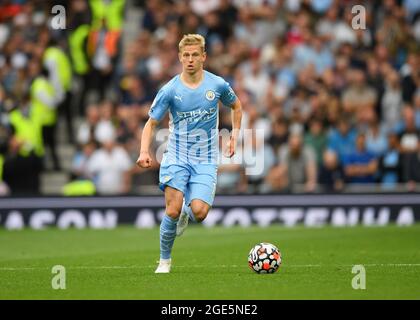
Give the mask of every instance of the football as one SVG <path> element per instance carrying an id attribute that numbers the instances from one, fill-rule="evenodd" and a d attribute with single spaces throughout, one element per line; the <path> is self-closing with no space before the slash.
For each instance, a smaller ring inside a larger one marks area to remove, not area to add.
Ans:
<path id="1" fill-rule="evenodd" d="M 268 273 L 272 273 L 276 272 L 281 264 L 282 260 L 281 254 L 278 248 L 274 245 L 270 243 L 259 243 L 252 248 L 249 253 L 248 258 L 248 264 L 251 269 L 255 272 L 261 274 Z"/>

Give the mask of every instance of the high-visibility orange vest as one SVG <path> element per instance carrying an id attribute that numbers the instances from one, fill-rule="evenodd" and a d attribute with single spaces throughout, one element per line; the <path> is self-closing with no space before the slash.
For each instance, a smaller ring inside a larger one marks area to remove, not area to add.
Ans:
<path id="1" fill-rule="evenodd" d="M 118 48 L 118 41 L 120 37 L 121 32 L 119 31 L 107 31 L 105 37 L 105 48 L 108 54 L 112 57 L 116 55 Z M 88 44 L 88 55 L 93 56 L 96 50 L 98 42 L 99 35 L 99 31 L 92 31 L 89 33 Z"/>

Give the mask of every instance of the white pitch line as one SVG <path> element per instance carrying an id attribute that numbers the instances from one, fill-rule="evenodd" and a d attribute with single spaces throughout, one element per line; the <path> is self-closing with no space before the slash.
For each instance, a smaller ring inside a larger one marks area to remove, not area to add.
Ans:
<path id="1" fill-rule="evenodd" d="M 363 264 L 361 265 L 369 267 L 381 266 L 388 267 L 386 266 L 397 267 L 419 267 L 420 265 L 420 264 L 414 263 L 416 264 L 406 264 L 400 263 L 402 264 Z"/>
<path id="2" fill-rule="evenodd" d="M 350 265 L 352 264 L 343 265 L 324 265 L 316 264 L 298 265 L 294 265 L 282 264 L 281 267 L 291 268 L 301 268 L 340 267 L 352 267 L 355 265 L 362 265 L 365 267 L 420 267 L 420 263 L 408 264 L 400 263 L 402 264 L 359 264 Z M 134 269 L 155 268 L 157 265 L 145 265 L 143 266 L 140 265 L 136 266 L 67 266 L 69 267 L 63 266 L 69 269 Z M 175 268 L 235 268 L 245 268 L 248 266 L 246 264 L 242 265 L 178 265 L 174 264 Z M 0 267 L 0 271 L 15 271 L 46 270 L 50 269 L 47 267 Z"/>

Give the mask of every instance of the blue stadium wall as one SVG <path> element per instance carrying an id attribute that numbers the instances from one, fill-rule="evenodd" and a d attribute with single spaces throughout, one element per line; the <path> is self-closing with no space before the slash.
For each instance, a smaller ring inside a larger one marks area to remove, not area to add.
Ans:
<path id="1" fill-rule="evenodd" d="M 269 225 L 288 226 L 302 225 L 309 227 L 314 227 L 327 225 L 336 226 L 370 226 L 394 224 L 398 226 L 412 225 L 420 220 L 420 194 L 355 194 L 325 195 L 268 195 L 216 196 L 214 206 L 204 224 L 207 228 L 219 225 L 227 227 L 237 225 L 246 227 L 253 225 L 264 227 Z M 143 197 L 137 196 L 127 197 L 88 197 L 80 198 L 50 197 L 24 198 L 0 198 L 0 228 L 8 230 L 18 230 L 23 228 L 44 229 L 53 226 L 61 229 L 76 228 L 98 228 L 111 229 L 121 225 L 132 225 L 139 228 L 151 228 L 158 225 L 164 212 L 164 198 L 160 196 Z"/>

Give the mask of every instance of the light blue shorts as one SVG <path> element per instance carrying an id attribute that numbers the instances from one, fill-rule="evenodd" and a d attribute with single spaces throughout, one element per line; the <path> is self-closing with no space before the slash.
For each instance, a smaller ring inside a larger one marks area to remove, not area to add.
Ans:
<path id="1" fill-rule="evenodd" d="M 186 164 L 169 164 L 167 165 L 161 164 L 159 178 L 159 186 L 162 191 L 164 191 L 165 187 L 169 186 L 180 191 L 184 194 L 185 202 L 188 206 L 193 199 L 199 199 L 212 206 L 214 199 L 216 189 L 217 177 L 217 165 L 211 164 L 196 164 L 192 165 Z"/>

